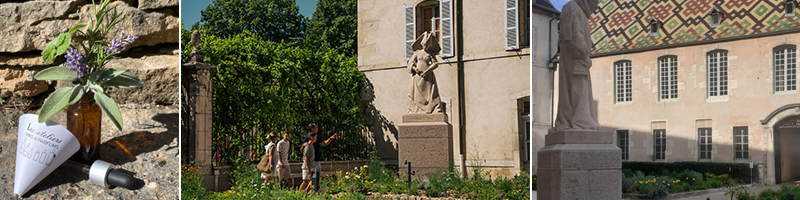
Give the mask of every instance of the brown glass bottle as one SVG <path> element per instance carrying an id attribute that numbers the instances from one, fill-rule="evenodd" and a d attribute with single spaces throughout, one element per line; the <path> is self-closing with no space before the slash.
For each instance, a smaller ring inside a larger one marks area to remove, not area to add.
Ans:
<path id="1" fill-rule="evenodd" d="M 94 101 L 94 93 L 91 92 L 85 93 L 77 103 L 69 105 L 67 109 L 67 129 L 73 133 L 80 143 L 80 148 L 78 152 L 71 157 L 72 160 L 90 164 L 98 158 L 97 150 L 100 148 L 102 115 L 100 106 Z"/>

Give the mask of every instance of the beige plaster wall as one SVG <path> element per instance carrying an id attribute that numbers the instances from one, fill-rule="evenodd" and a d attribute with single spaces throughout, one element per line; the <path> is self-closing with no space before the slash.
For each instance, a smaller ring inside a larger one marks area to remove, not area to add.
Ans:
<path id="1" fill-rule="evenodd" d="M 558 19 L 551 21 L 552 16 L 540 16 L 532 13 L 533 18 L 531 30 L 533 39 L 531 45 L 531 47 L 535 53 L 531 59 L 532 64 L 531 69 L 531 98 L 532 102 L 531 119 L 532 138 L 531 145 L 531 174 L 535 174 L 537 170 L 537 152 L 545 146 L 545 136 L 551 127 L 552 115 L 554 111 L 552 106 L 555 93 L 553 93 L 554 75 L 554 71 L 550 69 L 549 59 L 555 55 L 558 49 Z M 551 34 L 548 37 L 548 30 Z"/>
<path id="2" fill-rule="evenodd" d="M 796 92 L 774 94 L 772 86 L 773 48 L 779 45 L 788 44 L 800 45 L 800 33 L 782 35 L 665 49 L 601 57 L 592 59 L 594 65 L 591 69 L 594 97 L 598 107 L 598 122 L 606 129 L 613 130 L 622 129 L 631 130 L 630 149 L 630 161 L 652 161 L 653 151 L 652 122 L 663 121 L 667 124 L 667 144 L 666 161 L 698 161 L 697 148 L 697 120 L 710 119 L 712 124 L 712 139 L 713 143 L 712 162 L 748 162 L 733 159 L 733 126 L 747 126 L 749 131 L 750 159 L 767 167 L 765 181 L 770 175 L 774 176 L 772 155 L 772 132 L 770 128 L 762 126 L 759 121 L 778 108 L 785 105 L 800 102 L 800 94 Z M 724 98 L 707 98 L 707 76 L 705 56 L 707 52 L 717 49 L 727 49 L 729 56 L 729 95 Z M 657 58 L 664 55 L 675 55 L 678 59 L 678 100 L 658 100 L 658 79 Z M 620 60 L 632 60 L 632 102 L 618 103 L 614 102 L 613 63 Z"/>
<path id="3" fill-rule="evenodd" d="M 466 124 L 466 151 L 462 153 L 459 148 L 461 126 L 458 121 L 460 114 L 457 95 L 457 58 L 440 59 L 440 67 L 435 71 L 441 97 L 446 106 L 447 113 L 453 126 L 455 165 L 460 168 L 461 159 L 460 155 L 464 153 L 465 161 L 468 168 L 480 166 L 491 171 L 493 175 L 512 176 L 521 170 L 519 121 L 517 99 L 529 97 L 535 101 L 545 101 L 546 103 L 534 104 L 532 120 L 546 119 L 549 115 L 549 108 L 540 108 L 535 106 L 549 106 L 549 90 L 543 89 L 540 94 L 531 94 L 531 82 L 530 53 L 532 48 L 526 48 L 519 51 L 505 51 L 505 19 L 503 9 L 504 3 L 499 1 L 464 0 L 463 20 Z M 410 77 L 405 68 L 404 49 L 403 3 L 416 4 L 421 0 L 394 1 L 390 2 L 374 0 L 358 0 L 359 24 L 358 38 L 359 46 L 359 70 L 364 72 L 371 85 L 362 95 L 368 108 L 367 115 L 370 126 L 366 134 L 371 135 L 381 156 L 387 161 L 397 158 L 397 127 L 401 122 L 402 115 L 407 113 L 408 99 L 406 95 L 410 89 Z M 547 57 L 547 45 L 536 46 L 537 42 L 531 42 L 539 57 Z M 536 75 L 544 83 L 549 83 L 546 66 L 540 65 L 537 71 L 542 72 Z M 533 23 L 546 25 L 550 17 L 533 14 Z M 537 40 L 547 37 L 547 33 L 537 33 Z M 550 124 L 547 120 L 540 124 Z"/>

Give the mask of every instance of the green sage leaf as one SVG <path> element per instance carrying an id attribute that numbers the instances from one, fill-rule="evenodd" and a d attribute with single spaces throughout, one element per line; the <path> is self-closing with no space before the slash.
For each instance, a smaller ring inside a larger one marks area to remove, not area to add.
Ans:
<path id="1" fill-rule="evenodd" d="M 122 120 L 121 114 L 117 105 L 115 101 L 106 94 L 101 92 L 97 92 L 94 96 L 95 101 L 99 104 L 101 108 L 119 130 L 122 130 L 123 118 Z"/>
<path id="2" fill-rule="evenodd" d="M 81 98 L 83 95 L 85 91 L 83 90 L 87 87 L 85 85 L 77 84 L 71 92 L 69 99 L 69 104 L 74 104 L 78 102 Z"/>
<path id="3" fill-rule="evenodd" d="M 70 45 L 71 41 L 71 35 L 68 33 L 61 33 L 55 40 L 51 41 L 43 51 L 42 54 L 44 62 L 47 63 L 51 62 L 55 57 L 65 53 Z"/>
<path id="4" fill-rule="evenodd" d="M 89 80 L 89 81 L 94 82 L 98 84 L 101 84 L 116 77 L 125 72 L 125 69 L 117 67 L 113 67 L 115 68 L 109 68 L 100 70 L 95 72 L 90 75 Z"/>
<path id="5" fill-rule="evenodd" d="M 40 124 L 44 122 L 53 116 L 69 104 L 69 97 L 74 87 L 65 87 L 57 90 L 53 92 L 50 96 L 46 98 L 40 111 L 38 119 Z"/>
<path id="6" fill-rule="evenodd" d="M 129 88 L 138 87 L 143 85 L 143 83 L 137 76 L 133 74 L 128 72 L 124 72 L 118 76 L 111 79 L 104 83 L 104 85 L 109 87 L 116 88 Z"/>
<path id="7" fill-rule="evenodd" d="M 77 79 L 78 78 L 76 72 L 66 67 L 60 66 L 55 66 L 43 70 L 34 75 L 34 78 L 38 80 L 52 80 L 69 81 L 73 81 Z"/>
<path id="8" fill-rule="evenodd" d="M 70 36 L 72 34 L 79 29 L 88 26 L 85 24 L 79 24 L 75 25 L 73 28 L 72 27 L 69 31 Z"/>
<path id="9" fill-rule="evenodd" d="M 93 84 L 90 82 L 89 86 L 88 84 L 89 89 L 93 89 L 95 93 L 103 93 L 104 91 L 104 89 L 100 86 L 101 85 Z"/>

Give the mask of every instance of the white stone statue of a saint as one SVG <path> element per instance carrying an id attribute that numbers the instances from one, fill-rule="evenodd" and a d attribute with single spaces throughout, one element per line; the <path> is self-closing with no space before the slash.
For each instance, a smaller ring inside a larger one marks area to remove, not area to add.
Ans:
<path id="1" fill-rule="evenodd" d="M 561 47 L 558 90 L 559 92 L 557 114 L 554 128 L 550 131 L 583 130 L 599 130 L 600 127 L 593 112 L 592 88 L 589 70 L 592 64 L 589 57 L 591 53 L 593 43 L 590 37 L 590 28 L 588 20 L 593 12 L 598 8 L 598 0 L 574 0 L 565 4 L 561 12 L 560 31 Z"/>
<path id="2" fill-rule="evenodd" d="M 435 76 L 433 72 L 438 66 L 436 55 L 441 50 L 435 34 L 426 31 L 420 35 L 412 45 L 414 52 L 407 64 L 409 72 L 412 76 L 411 92 L 408 95 L 410 99 L 409 113 L 433 113 L 442 112 L 439 94 Z"/>

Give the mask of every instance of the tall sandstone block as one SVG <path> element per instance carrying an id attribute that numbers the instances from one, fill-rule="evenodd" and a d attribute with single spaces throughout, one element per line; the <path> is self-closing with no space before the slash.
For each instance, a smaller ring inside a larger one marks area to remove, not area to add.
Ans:
<path id="1" fill-rule="evenodd" d="M 403 116 L 403 123 L 398 126 L 398 161 L 400 174 L 405 176 L 408 172 L 406 161 L 411 163 L 411 170 L 415 172 L 415 175 L 424 176 L 425 174 L 434 172 L 438 168 L 446 168 L 448 164 L 453 162 L 453 141 L 452 126 L 447 120 L 447 115 L 443 113 L 435 113 L 431 114 L 408 114 Z"/>

